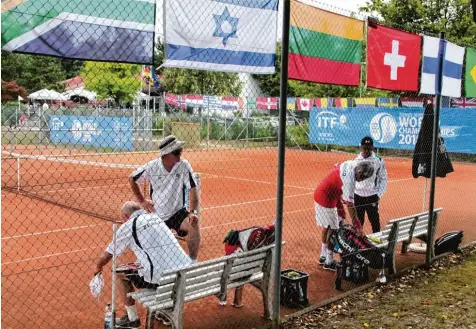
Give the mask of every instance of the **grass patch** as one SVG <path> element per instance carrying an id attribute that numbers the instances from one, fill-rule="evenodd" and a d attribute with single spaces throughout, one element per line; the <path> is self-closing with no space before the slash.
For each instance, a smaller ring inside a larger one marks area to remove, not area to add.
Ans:
<path id="1" fill-rule="evenodd" d="M 452 328 L 465 329 L 476 328 L 476 255 L 475 250 L 462 264 L 454 266 L 437 266 L 428 271 L 417 271 L 405 277 L 382 288 L 383 292 L 378 288 L 351 297 L 336 304 L 325 310 L 321 309 L 303 316 L 284 325 L 285 329 L 298 328 L 360 328 L 419 329 L 423 328 L 434 329 L 445 329 Z M 449 265 L 456 262 L 451 262 L 451 255 Z"/>

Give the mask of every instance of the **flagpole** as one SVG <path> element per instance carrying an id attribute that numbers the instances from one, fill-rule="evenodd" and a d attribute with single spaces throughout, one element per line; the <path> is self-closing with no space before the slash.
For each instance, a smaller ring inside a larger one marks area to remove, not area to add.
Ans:
<path id="1" fill-rule="evenodd" d="M 442 55 L 439 64 L 439 76 L 437 76 L 437 85 L 436 104 L 434 114 L 433 126 L 432 147 L 431 161 L 430 184 L 429 209 L 429 221 L 427 235 L 426 268 L 430 267 L 432 258 L 434 253 L 434 233 L 436 221 L 434 213 L 435 191 L 436 182 L 437 152 L 439 119 L 441 104 L 441 90 L 443 75 L 443 63 L 444 59 Z M 445 32 L 440 32 L 440 39 L 445 39 Z"/>
<path id="2" fill-rule="evenodd" d="M 288 67 L 289 45 L 290 13 L 290 0 L 283 0 L 283 7 L 282 41 L 281 62 L 280 92 L 279 113 L 278 148 L 277 194 L 276 207 L 275 236 L 275 250 L 274 273 L 274 291 L 272 319 L 274 329 L 278 329 L 280 320 L 280 300 L 281 278 L 282 237 L 283 217 L 284 178 L 285 161 L 286 106 L 288 81 Z"/>

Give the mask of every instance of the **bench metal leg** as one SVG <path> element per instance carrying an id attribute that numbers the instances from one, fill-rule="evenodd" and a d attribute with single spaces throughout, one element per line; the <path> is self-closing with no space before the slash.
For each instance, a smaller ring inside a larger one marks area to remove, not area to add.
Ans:
<path id="1" fill-rule="evenodd" d="M 387 249 L 387 256 L 390 257 L 389 262 L 389 273 L 392 274 L 396 273 L 395 255 L 395 251 L 397 242 L 398 231 L 399 231 L 398 223 L 394 223 L 392 226 L 389 236 L 389 241 Z"/>
<path id="2" fill-rule="evenodd" d="M 145 329 L 153 329 L 154 327 L 154 315 L 155 313 L 150 311 L 148 308 L 147 311 L 146 318 Z"/>

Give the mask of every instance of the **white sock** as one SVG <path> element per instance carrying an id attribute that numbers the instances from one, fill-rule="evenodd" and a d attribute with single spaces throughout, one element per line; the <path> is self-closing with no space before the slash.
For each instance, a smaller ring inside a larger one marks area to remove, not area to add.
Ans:
<path id="1" fill-rule="evenodd" d="M 134 321 L 138 319 L 136 307 L 135 303 L 134 305 L 130 306 L 125 306 L 129 320 L 132 321 Z"/>
<path id="2" fill-rule="evenodd" d="M 328 265 L 332 263 L 333 261 L 333 254 L 332 250 L 327 250 L 326 259 L 326 264 L 328 264 Z"/>
<path id="3" fill-rule="evenodd" d="M 320 256 L 322 257 L 326 257 L 327 253 L 327 245 L 326 243 L 322 243 L 321 248 L 321 252 Z"/>

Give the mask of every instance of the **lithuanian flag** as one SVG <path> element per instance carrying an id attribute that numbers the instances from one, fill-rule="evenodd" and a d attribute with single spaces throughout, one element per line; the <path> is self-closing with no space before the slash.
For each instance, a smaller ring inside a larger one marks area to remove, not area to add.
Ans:
<path id="1" fill-rule="evenodd" d="M 330 12 L 293 0 L 291 0 L 291 14 L 289 68 L 289 78 L 300 80 L 332 84 L 357 86 L 360 82 L 361 59 L 363 50 L 364 26 L 364 21 L 351 18 Z"/>

